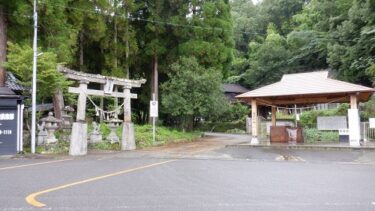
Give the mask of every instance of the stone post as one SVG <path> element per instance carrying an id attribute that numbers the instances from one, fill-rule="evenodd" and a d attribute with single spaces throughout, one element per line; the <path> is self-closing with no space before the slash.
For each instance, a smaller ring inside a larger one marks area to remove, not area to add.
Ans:
<path id="1" fill-rule="evenodd" d="M 78 99 L 77 110 L 77 116 L 76 118 L 77 122 L 74 122 L 72 126 L 72 133 L 71 137 L 69 154 L 73 156 L 86 155 L 87 153 L 87 123 L 85 122 L 86 100 L 86 96 L 85 92 L 87 91 L 87 86 L 89 82 L 86 80 L 81 80 L 80 83 L 79 87 L 80 91 Z"/>
<path id="2" fill-rule="evenodd" d="M 122 135 L 122 150 L 132 150 L 136 149 L 134 131 L 134 125 L 131 121 L 131 96 L 130 89 L 131 87 L 127 86 L 129 87 L 124 87 L 124 97 L 125 95 L 124 102 L 125 100 L 124 107 L 124 119 Z"/>
<path id="3" fill-rule="evenodd" d="M 85 92 L 87 91 L 87 85 L 90 83 L 86 80 L 81 80 L 79 85 L 79 89 L 81 90 L 78 98 L 77 109 L 77 114 L 76 121 L 79 122 L 81 121 L 85 121 L 86 102 L 86 96 Z"/>

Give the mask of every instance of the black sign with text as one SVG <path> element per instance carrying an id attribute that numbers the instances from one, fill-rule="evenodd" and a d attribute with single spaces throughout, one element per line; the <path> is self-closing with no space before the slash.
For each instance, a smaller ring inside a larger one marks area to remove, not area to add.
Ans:
<path id="1" fill-rule="evenodd" d="M 0 108 L 0 155 L 7 155 L 16 154 L 17 150 L 17 122 L 18 118 L 17 113 L 17 107 L 11 108 L 7 107 L 9 108 L 4 109 Z"/>

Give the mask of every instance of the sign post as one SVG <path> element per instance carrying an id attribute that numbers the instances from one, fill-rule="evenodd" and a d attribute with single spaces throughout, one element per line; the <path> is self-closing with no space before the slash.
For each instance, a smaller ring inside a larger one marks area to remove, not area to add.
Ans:
<path id="1" fill-rule="evenodd" d="M 153 123 L 153 143 L 155 143 L 155 136 L 156 130 L 155 126 L 156 122 L 156 117 L 158 117 L 158 101 L 155 100 L 155 93 L 153 93 L 153 98 L 152 96 L 153 100 L 151 101 L 150 102 L 150 117 L 152 117 Z"/>

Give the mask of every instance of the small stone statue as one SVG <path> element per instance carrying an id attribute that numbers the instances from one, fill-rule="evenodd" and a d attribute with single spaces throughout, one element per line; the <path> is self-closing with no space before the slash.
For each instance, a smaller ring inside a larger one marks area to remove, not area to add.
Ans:
<path id="1" fill-rule="evenodd" d="M 44 120 L 41 124 L 37 124 L 38 133 L 37 136 L 37 145 L 41 145 L 45 144 L 46 140 L 46 138 L 48 134 L 45 128 L 45 123 Z"/>
<path id="2" fill-rule="evenodd" d="M 89 143 L 98 143 L 102 141 L 102 136 L 100 132 L 100 128 L 98 124 L 94 121 L 92 124 L 93 128 L 92 133 L 91 131 L 90 136 Z"/>
<path id="3" fill-rule="evenodd" d="M 45 128 L 47 131 L 47 136 L 45 140 L 45 144 L 53 144 L 57 142 L 58 141 L 55 136 L 54 133 L 59 126 L 57 125 L 62 121 L 54 117 L 52 112 L 49 112 L 47 117 L 41 119 L 41 121 L 45 123 Z"/>

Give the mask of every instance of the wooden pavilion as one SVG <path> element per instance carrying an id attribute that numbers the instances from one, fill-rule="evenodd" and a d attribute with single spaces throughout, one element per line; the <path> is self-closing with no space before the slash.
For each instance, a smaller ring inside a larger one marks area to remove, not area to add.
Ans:
<path id="1" fill-rule="evenodd" d="M 276 126 L 276 107 L 282 105 L 293 105 L 327 103 L 336 102 L 340 103 L 349 102 L 350 106 L 348 113 L 349 137 L 351 146 L 359 146 L 360 136 L 359 124 L 360 124 L 358 108 L 358 102 L 367 102 L 375 90 L 375 89 L 342 81 L 336 80 L 329 77 L 328 71 L 317 71 L 305 73 L 289 74 L 284 75 L 280 81 L 251 91 L 236 96 L 236 98 L 244 102 L 251 104 L 252 122 L 252 144 L 258 144 L 258 105 L 269 106 L 272 108 L 272 126 Z"/>

